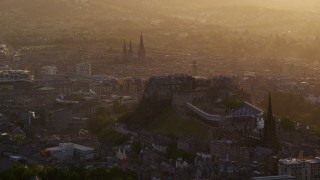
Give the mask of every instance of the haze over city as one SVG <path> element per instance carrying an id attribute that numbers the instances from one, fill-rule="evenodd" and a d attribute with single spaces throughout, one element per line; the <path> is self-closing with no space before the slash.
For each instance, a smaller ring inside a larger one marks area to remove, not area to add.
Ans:
<path id="1" fill-rule="evenodd" d="M 316 0 L 0 0 L 0 179 L 137 179 L 141 180 L 230 179 L 250 179 L 254 180 L 277 179 L 315 180 L 320 178 L 320 118 L 320 1 Z"/>

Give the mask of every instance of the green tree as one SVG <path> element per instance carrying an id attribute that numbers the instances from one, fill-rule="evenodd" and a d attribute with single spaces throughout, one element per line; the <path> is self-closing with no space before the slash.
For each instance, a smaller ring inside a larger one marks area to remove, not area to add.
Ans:
<path id="1" fill-rule="evenodd" d="M 128 107 L 126 105 L 119 103 L 121 102 L 116 101 L 113 106 L 113 109 L 114 113 L 120 114 L 121 113 L 128 111 Z"/>
<path id="2" fill-rule="evenodd" d="M 315 129 L 312 133 L 317 136 L 320 137 L 320 129 Z"/>
<path id="3" fill-rule="evenodd" d="M 96 116 L 100 116 L 107 117 L 108 116 L 108 112 L 105 107 L 98 107 L 96 110 L 95 116 L 96 114 Z"/>
<path id="4" fill-rule="evenodd" d="M 189 153 L 185 151 L 178 149 L 177 148 L 177 144 L 175 143 L 173 144 L 169 144 L 167 150 L 167 158 L 173 159 L 182 158 L 184 159 L 192 162 L 195 159 L 196 155 L 192 153 Z"/>
<path id="5" fill-rule="evenodd" d="M 112 120 L 109 116 L 108 112 L 105 107 L 99 107 L 96 109 L 95 116 L 93 117 L 88 119 L 87 122 L 87 129 L 96 134 L 99 134 L 103 128 L 104 129 L 107 126 L 111 124 Z"/>
<path id="6" fill-rule="evenodd" d="M 18 164 L 5 171 L 0 172 L 0 179 L 7 180 L 7 179 L 12 180 L 28 180 L 36 176 L 37 176 L 41 179 L 45 180 L 66 179 L 86 180 L 87 179 L 119 179 L 123 180 L 128 179 L 126 180 L 133 179 L 138 179 L 137 173 L 128 171 L 124 172 L 121 168 L 115 168 L 108 170 L 103 168 L 90 170 L 85 169 L 82 165 L 71 165 L 65 169 L 59 169 L 52 167 L 38 168 L 40 167 L 33 167 L 25 168 L 23 164 Z"/>
<path id="7" fill-rule="evenodd" d="M 77 180 L 81 179 L 81 177 L 79 173 L 74 171 L 72 172 L 69 174 L 68 173 L 67 179 L 72 180 Z"/>
<path id="8" fill-rule="evenodd" d="M 132 151 L 137 154 L 140 154 L 140 152 L 142 148 L 141 142 L 139 141 L 135 142 L 132 144 Z"/>
<path id="9" fill-rule="evenodd" d="M 109 126 L 110 127 L 105 128 L 104 130 L 100 132 L 99 136 L 100 140 L 106 143 L 114 145 L 121 145 L 130 140 L 130 136 L 126 135 L 116 132 L 113 128 Z"/>
<path id="10" fill-rule="evenodd" d="M 88 119 L 87 124 L 88 129 L 92 132 L 95 133 L 99 133 L 104 126 L 105 124 L 105 119 L 103 117 L 99 116 L 94 116 L 96 117 L 91 117 L 93 118 Z"/>
<path id="11" fill-rule="evenodd" d="M 295 129 L 295 125 L 293 121 L 288 118 L 284 118 L 282 119 L 281 119 L 280 123 L 280 127 L 284 130 L 289 131 L 293 131 Z"/>
<path id="12" fill-rule="evenodd" d="M 243 105 L 244 104 L 244 100 L 240 98 L 236 97 L 227 97 L 224 99 L 224 103 L 226 107 L 227 112 L 229 112 L 229 111 L 237 108 Z"/>

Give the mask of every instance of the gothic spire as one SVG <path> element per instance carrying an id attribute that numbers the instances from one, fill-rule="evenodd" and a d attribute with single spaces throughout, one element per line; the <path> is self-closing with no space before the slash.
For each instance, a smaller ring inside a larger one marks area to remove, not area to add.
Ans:
<path id="1" fill-rule="evenodd" d="M 144 48 L 143 36 L 141 32 L 140 41 L 140 48 Z"/>
<path id="2" fill-rule="evenodd" d="M 272 107 L 271 94 L 269 94 L 268 110 L 267 115 L 265 119 L 264 130 L 264 146 L 273 150 L 274 153 L 277 153 L 279 149 L 279 144 L 276 131 L 276 123 L 275 118 L 272 111 Z"/>
<path id="3" fill-rule="evenodd" d="M 132 43 L 130 39 L 129 51 L 130 50 L 132 50 Z"/>
<path id="4" fill-rule="evenodd" d="M 134 53 L 133 52 L 131 40 L 130 41 L 128 53 L 128 56 L 131 56 L 129 57 L 133 56 Z"/>
<path id="5" fill-rule="evenodd" d="M 139 59 L 142 60 L 145 58 L 145 49 L 143 39 L 142 33 L 141 32 L 140 41 L 138 55 Z"/>
<path id="6" fill-rule="evenodd" d="M 125 63 L 127 60 L 127 54 L 128 56 L 127 52 L 126 41 L 124 40 L 123 50 L 122 55 L 122 59 Z"/>
<path id="7" fill-rule="evenodd" d="M 269 97 L 268 112 L 267 119 L 269 120 L 273 119 L 272 104 L 271 98 L 271 94 L 269 92 Z"/>
<path id="8" fill-rule="evenodd" d="M 123 54 L 127 54 L 126 41 L 124 39 L 123 50 Z"/>

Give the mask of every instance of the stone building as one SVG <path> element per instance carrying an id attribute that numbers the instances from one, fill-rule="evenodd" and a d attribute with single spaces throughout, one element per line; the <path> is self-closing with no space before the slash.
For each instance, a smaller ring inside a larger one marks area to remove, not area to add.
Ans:
<path id="1" fill-rule="evenodd" d="M 53 110 L 46 113 L 46 118 L 45 125 L 47 129 L 47 130 L 55 132 L 59 132 L 59 131 L 67 129 L 69 127 L 69 123 L 73 122 L 72 121 L 72 111 L 69 109 L 59 109 L 57 110 Z"/>
<path id="2" fill-rule="evenodd" d="M 230 140 L 213 140 L 215 141 L 211 141 L 210 147 L 211 155 L 217 160 L 219 160 L 225 158 L 227 155 L 231 161 L 235 161 L 238 164 L 248 164 L 251 162 L 251 158 L 252 158 L 250 154 L 252 154 L 253 150 L 249 148 L 244 146 L 240 146 L 240 145 Z"/>

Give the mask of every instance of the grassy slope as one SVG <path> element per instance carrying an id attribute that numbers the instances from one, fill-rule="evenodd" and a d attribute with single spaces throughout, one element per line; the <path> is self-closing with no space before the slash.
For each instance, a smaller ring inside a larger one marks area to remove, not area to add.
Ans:
<path id="1" fill-rule="evenodd" d="M 165 109 L 164 109 L 162 114 L 161 114 L 145 128 L 149 130 L 163 134 L 170 135 L 178 136 L 187 135 L 191 135 L 200 137 L 204 138 L 208 138 L 208 127 L 202 124 L 197 120 L 189 118 L 186 119 L 181 117 L 173 108 L 169 107 Z"/>

